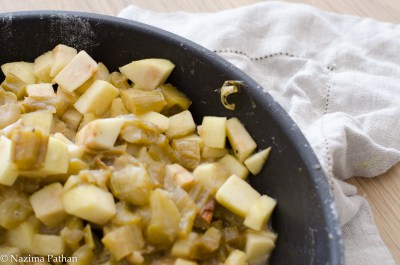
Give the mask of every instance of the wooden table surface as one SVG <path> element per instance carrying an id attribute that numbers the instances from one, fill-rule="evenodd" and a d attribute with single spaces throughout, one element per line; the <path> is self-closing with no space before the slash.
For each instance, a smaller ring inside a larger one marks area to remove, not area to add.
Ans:
<path id="1" fill-rule="evenodd" d="M 0 12 L 4 12 L 28 10 L 43 10 L 47 9 L 66 10 L 70 10 L 99 13 L 110 15 L 117 15 L 119 11 L 130 4 L 136 5 L 140 7 L 155 11 L 166 12 L 170 12 L 182 10 L 192 12 L 211 12 L 252 4 L 261 0 L 156 0 L 1 0 Z M 366 196 L 372 208 L 377 225 L 382 237 L 395 259 L 397 264 L 400 264 L 400 164 L 395 166 L 388 172 L 376 178 L 367 179 L 361 178 L 353 178 L 348 182 L 357 186 L 359 194 Z M 372 18 L 383 21 L 395 23 L 400 23 L 400 4 L 395 0 L 291 0 L 287 2 L 296 2 L 309 4 L 324 10 L 338 13 Z"/>

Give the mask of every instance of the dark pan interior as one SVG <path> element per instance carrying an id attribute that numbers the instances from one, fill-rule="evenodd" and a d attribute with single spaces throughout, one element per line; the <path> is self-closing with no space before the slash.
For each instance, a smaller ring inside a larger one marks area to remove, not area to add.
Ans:
<path id="1" fill-rule="evenodd" d="M 176 67 L 169 80 L 187 94 L 193 101 L 191 108 L 197 122 L 201 123 L 202 115 L 237 116 L 244 124 L 256 141 L 259 148 L 272 147 L 270 159 L 260 175 L 251 179 L 251 183 L 259 192 L 268 194 L 278 200 L 278 205 L 272 217 L 272 226 L 279 235 L 276 249 L 271 258 L 270 265 L 283 264 L 309 265 L 314 264 L 343 264 L 343 254 L 340 228 L 329 186 L 316 158 L 307 142 L 297 127 L 280 106 L 251 79 L 235 67 L 211 52 L 182 38 L 158 29 L 134 22 L 116 18 L 91 14 L 42 11 L 0 14 L 0 63 L 23 60 L 31 61 L 39 55 L 60 43 L 86 50 L 95 60 L 103 62 L 112 70 L 135 59 L 158 57 L 169 59 L 175 63 Z M 225 80 L 243 80 L 247 86 L 239 95 L 235 95 L 230 99 L 236 103 L 236 111 L 229 111 L 221 105 L 219 95 L 215 90 L 219 88 Z M 4 77 L 0 72 L 0 80 Z"/>

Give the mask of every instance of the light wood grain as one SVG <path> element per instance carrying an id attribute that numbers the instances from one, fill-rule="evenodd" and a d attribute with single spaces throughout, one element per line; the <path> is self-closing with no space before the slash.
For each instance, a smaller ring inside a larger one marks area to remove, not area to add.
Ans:
<path id="1" fill-rule="evenodd" d="M 136 5 L 140 7 L 155 11 L 166 12 L 182 11 L 193 12 L 213 12 L 260 2 L 260 0 L 155 0 L 0 0 L 0 12 L 7 12 L 27 10 L 69 10 L 91 12 L 112 15 L 116 15 L 123 8 L 130 4 Z M 393 255 L 397 263 L 400 265 L 400 163 L 384 175 L 372 179 L 353 178 L 348 182 L 357 186 L 360 194 L 365 195 L 371 206 L 374 216 L 376 222 L 383 239 Z M 348 15 L 353 15 L 365 17 L 370 17 L 377 20 L 395 23 L 400 23 L 400 5 L 398 1 L 393 0 L 289 0 L 287 2 L 303 3 L 312 5 L 326 11 L 335 12 Z"/>

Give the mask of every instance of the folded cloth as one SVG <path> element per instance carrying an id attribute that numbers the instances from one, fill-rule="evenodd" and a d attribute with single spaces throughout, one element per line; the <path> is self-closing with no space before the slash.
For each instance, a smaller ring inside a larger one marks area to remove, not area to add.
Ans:
<path id="1" fill-rule="evenodd" d="M 356 188 L 342 181 L 353 176 L 372 177 L 384 172 L 400 160 L 400 139 L 398 135 L 400 128 L 400 52 L 400 26 L 356 17 L 346 16 L 324 12 L 306 5 L 275 2 L 263 2 L 255 5 L 214 13 L 157 13 L 131 6 L 123 10 L 118 16 L 146 23 L 170 31 L 189 39 L 215 52 L 241 69 L 253 78 L 281 104 L 298 125 L 314 149 L 324 169 L 333 190 L 342 226 L 345 251 L 345 262 L 350 265 L 387 264 L 396 264 L 384 244 L 377 230 L 367 201 L 357 194 Z"/>

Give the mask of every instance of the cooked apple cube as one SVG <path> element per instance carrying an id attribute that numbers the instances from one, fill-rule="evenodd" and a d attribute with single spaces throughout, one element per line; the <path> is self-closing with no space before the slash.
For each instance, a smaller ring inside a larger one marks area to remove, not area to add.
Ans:
<path id="1" fill-rule="evenodd" d="M 172 190 L 176 187 L 180 187 L 185 190 L 188 191 L 194 184 L 196 182 L 194 178 L 193 174 L 179 164 L 174 163 L 176 164 L 168 164 L 165 168 L 165 170 L 164 185 L 166 189 L 170 189 Z"/>
<path id="2" fill-rule="evenodd" d="M 39 129 L 44 133 L 49 135 L 51 131 L 53 126 L 54 121 L 53 117 L 53 113 L 50 111 L 42 110 L 44 111 L 38 111 L 27 113 L 21 115 L 22 120 L 22 124 L 27 127 L 31 127 L 34 128 Z"/>
<path id="3" fill-rule="evenodd" d="M 247 261 L 247 257 L 245 253 L 244 252 L 237 249 L 236 249 L 232 251 L 226 259 L 224 263 L 224 265 L 248 265 Z"/>
<path id="4" fill-rule="evenodd" d="M 48 51 L 35 59 L 33 69 L 34 74 L 37 76 L 39 82 L 42 83 L 48 83 L 52 82 L 52 78 L 50 75 L 50 73 L 52 65 L 53 55 L 53 51 Z"/>
<path id="5" fill-rule="evenodd" d="M 26 92 L 28 96 L 39 97 L 55 97 L 56 95 L 52 86 L 52 84 L 48 83 L 41 83 L 39 84 L 31 84 L 26 86 Z"/>
<path id="6" fill-rule="evenodd" d="M 202 148 L 201 153 L 202 158 L 207 159 L 217 159 L 222 157 L 228 154 L 228 149 L 224 148 L 217 148 L 207 147 L 207 146 Z"/>
<path id="7" fill-rule="evenodd" d="M 5 137 L 6 136 L 1 136 L 0 139 L 0 154 L 1 152 L 0 161 L 0 184 L 10 186 L 12 186 L 18 176 L 18 171 L 12 162 L 12 155 L 13 145 L 12 141 Z"/>
<path id="8" fill-rule="evenodd" d="M 61 198 L 63 188 L 60 183 L 54 183 L 49 185 L 48 185 L 38 191 L 34 193 L 30 196 L 30 202 L 36 217 L 41 221 L 47 226 L 52 227 L 56 226 L 62 222 L 68 215 L 65 213 Z"/>
<path id="9" fill-rule="evenodd" d="M 261 195 L 245 181 L 236 175 L 231 175 L 226 181 L 219 189 L 216 194 L 216 200 L 223 206 L 232 212 L 236 214 L 241 217 L 245 218 L 247 214 L 254 204 L 259 199 Z"/>
<path id="10" fill-rule="evenodd" d="M 60 140 L 66 144 L 67 144 L 69 155 L 70 160 L 73 158 L 81 158 L 83 155 L 85 151 L 82 147 L 77 145 L 72 142 L 61 133 L 56 133 L 52 136 L 55 138 L 59 140 Z"/>
<path id="11" fill-rule="evenodd" d="M 60 118 L 67 126 L 69 128 L 75 131 L 77 130 L 79 126 L 82 119 L 83 119 L 83 115 L 73 107 L 71 107 L 67 109 Z"/>
<path id="12" fill-rule="evenodd" d="M 90 122 L 86 125 L 77 133 L 76 138 L 76 144 L 82 146 L 92 149 L 99 149 L 97 150 L 106 149 L 111 149 L 114 145 L 116 141 L 121 130 L 121 128 L 125 121 L 123 118 L 109 118 L 105 119 L 101 119 L 95 120 Z"/>
<path id="13" fill-rule="evenodd" d="M 18 100 L 22 100 L 26 95 L 26 83 L 12 73 L 8 73 L 4 80 L 1 84 L 0 87 L 4 89 L 6 91 L 11 92 L 15 95 Z"/>
<path id="14" fill-rule="evenodd" d="M 260 172 L 264 165 L 267 160 L 271 150 L 271 147 L 269 147 L 257 153 L 252 155 L 244 161 L 244 163 L 249 170 L 253 175 L 257 175 Z"/>
<path id="15" fill-rule="evenodd" d="M 106 81 L 100 80 L 96 80 L 75 103 L 74 106 L 79 112 L 83 114 L 88 113 L 93 113 L 98 116 L 102 116 L 106 110 L 110 107 L 112 100 L 119 95 L 119 90 L 111 84 Z"/>
<path id="16" fill-rule="evenodd" d="M 74 104 L 77 101 L 80 96 L 79 94 L 74 91 L 75 92 L 69 92 L 65 90 L 60 86 L 58 86 L 56 94 L 56 97 L 65 102 L 69 104 L 70 105 Z"/>
<path id="17" fill-rule="evenodd" d="M 53 49 L 52 62 L 50 73 L 50 77 L 54 77 L 77 55 L 77 50 L 71 47 L 61 44 L 59 44 Z"/>
<path id="18" fill-rule="evenodd" d="M 34 252 L 33 254 L 47 257 L 48 255 L 55 256 L 59 256 L 64 254 L 65 250 L 65 245 L 63 240 L 61 236 L 42 234 L 35 234 L 33 238 Z"/>
<path id="19" fill-rule="evenodd" d="M 10 63 L 2 64 L 1 69 L 4 75 L 7 76 L 11 74 L 15 75 L 16 77 L 20 79 L 27 84 L 32 84 L 36 83 L 36 77 L 34 74 L 33 70 L 34 68 L 33 63 L 23 62 L 12 62 Z"/>
<path id="20" fill-rule="evenodd" d="M 276 200 L 266 195 L 262 195 L 255 203 L 251 208 L 247 214 L 247 215 L 244 221 L 244 225 L 254 230 L 259 231 L 260 231 L 265 228 L 266 225 L 269 220 L 272 213 L 276 205 Z"/>
<path id="21" fill-rule="evenodd" d="M 68 147 L 64 142 L 53 137 L 49 137 L 47 150 L 46 155 L 43 166 L 37 170 L 23 171 L 20 172 L 20 175 L 28 177 L 43 177 L 51 175 L 64 174 L 68 172 L 69 156 Z"/>
<path id="22" fill-rule="evenodd" d="M 160 91 L 156 90 L 149 91 L 132 88 L 128 89 L 121 90 L 121 97 L 124 104 L 128 110 L 132 113 L 137 115 L 145 113 L 151 111 L 157 112 L 161 112 L 166 104 L 166 102 L 163 95 Z"/>
<path id="23" fill-rule="evenodd" d="M 7 242 L 10 246 L 19 248 L 22 252 L 27 253 L 31 253 L 33 252 L 34 248 L 33 240 L 36 232 L 37 232 L 37 228 L 33 223 L 28 220 L 27 220 L 15 228 L 11 229 L 7 231 Z"/>
<path id="24" fill-rule="evenodd" d="M 193 261 L 183 259 L 179 258 L 175 261 L 174 265 L 198 265 L 198 263 Z"/>
<path id="25" fill-rule="evenodd" d="M 84 93 L 96 80 L 101 80 L 108 81 L 108 78 L 110 74 L 108 69 L 107 68 L 103 63 L 100 62 L 97 64 L 98 68 L 97 72 L 89 79 L 75 90 L 74 92 L 75 92 L 80 95 Z"/>
<path id="26" fill-rule="evenodd" d="M 86 184 L 84 185 L 79 185 L 65 191 L 62 196 L 62 200 L 65 211 L 70 214 L 81 218 L 99 225 L 103 225 L 107 223 L 116 213 L 116 208 L 113 195 L 111 193 L 104 190 L 92 184 Z"/>
<path id="27" fill-rule="evenodd" d="M 127 256 L 135 251 L 140 250 L 145 244 L 141 230 L 135 225 L 126 225 L 117 228 L 108 233 L 103 237 L 101 241 L 105 246 L 111 253 L 114 258 L 118 261 Z"/>
<path id="28" fill-rule="evenodd" d="M 119 98 L 114 98 L 112 101 L 110 109 L 110 115 L 111 117 L 115 117 L 117 116 L 129 114 L 129 112 L 126 108 L 121 98 L 117 97 Z"/>
<path id="29" fill-rule="evenodd" d="M 72 92 L 80 86 L 95 74 L 98 69 L 97 63 L 84 51 L 80 51 L 58 74 L 54 77 L 53 81 L 63 87 L 66 91 Z"/>
<path id="30" fill-rule="evenodd" d="M 164 107 L 167 113 L 172 115 L 188 109 L 192 103 L 190 99 L 182 92 L 177 89 L 177 88 L 170 84 L 165 84 L 160 86 L 160 89 L 167 103 L 168 104 Z"/>
<path id="31" fill-rule="evenodd" d="M 226 117 L 205 116 L 202 122 L 201 131 L 200 135 L 206 147 L 219 148 L 223 148 L 225 147 L 226 135 Z"/>
<path id="32" fill-rule="evenodd" d="M 246 233 L 246 241 L 245 252 L 249 263 L 258 263 L 263 261 L 268 257 L 275 247 L 275 243 L 274 242 L 267 233 L 263 232 L 257 232 L 248 230 Z"/>
<path id="33" fill-rule="evenodd" d="M 119 68 L 120 72 L 137 85 L 144 90 L 153 90 L 166 81 L 175 66 L 171 61 L 165 59 L 151 58 L 149 59 L 145 59 L 132 62 L 126 65 Z"/>
<path id="34" fill-rule="evenodd" d="M 165 134 L 169 139 L 176 138 L 191 134 L 195 131 L 196 127 L 195 123 L 192 116 L 191 112 L 187 110 L 186 110 L 170 117 L 169 118 L 169 127 Z"/>
<path id="35" fill-rule="evenodd" d="M 249 171 L 246 166 L 235 158 L 234 156 L 227 154 L 218 161 L 222 166 L 232 174 L 234 174 L 238 176 L 243 179 L 246 179 L 249 173 Z"/>
<path id="36" fill-rule="evenodd" d="M 196 181 L 200 183 L 211 192 L 212 196 L 213 194 L 214 196 L 217 191 L 224 183 L 230 175 L 227 171 L 223 169 L 221 165 L 217 163 L 203 163 L 196 167 L 193 172 L 193 176 L 195 177 Z"/>
<path id="37" fill-rule="evenodd" d="M 157 112 L 151 111 L 144 114 L 138 116 L 138 118 L 144 121 L 150 122 L 154 124 L 159 128 L 161 133 L 165 132 L 169 127 L 169 118 Z"/>
<path id="38" fill-rule="evenodd" d="M 226 125 L 227 129 L 227 134 L 229 141 L 236 156 L 240 162 L 242 162 L 251 155 L 257 146 L 255 142 L 243 125 L 237 118 L 232 118 L 227 121 Z"/>

